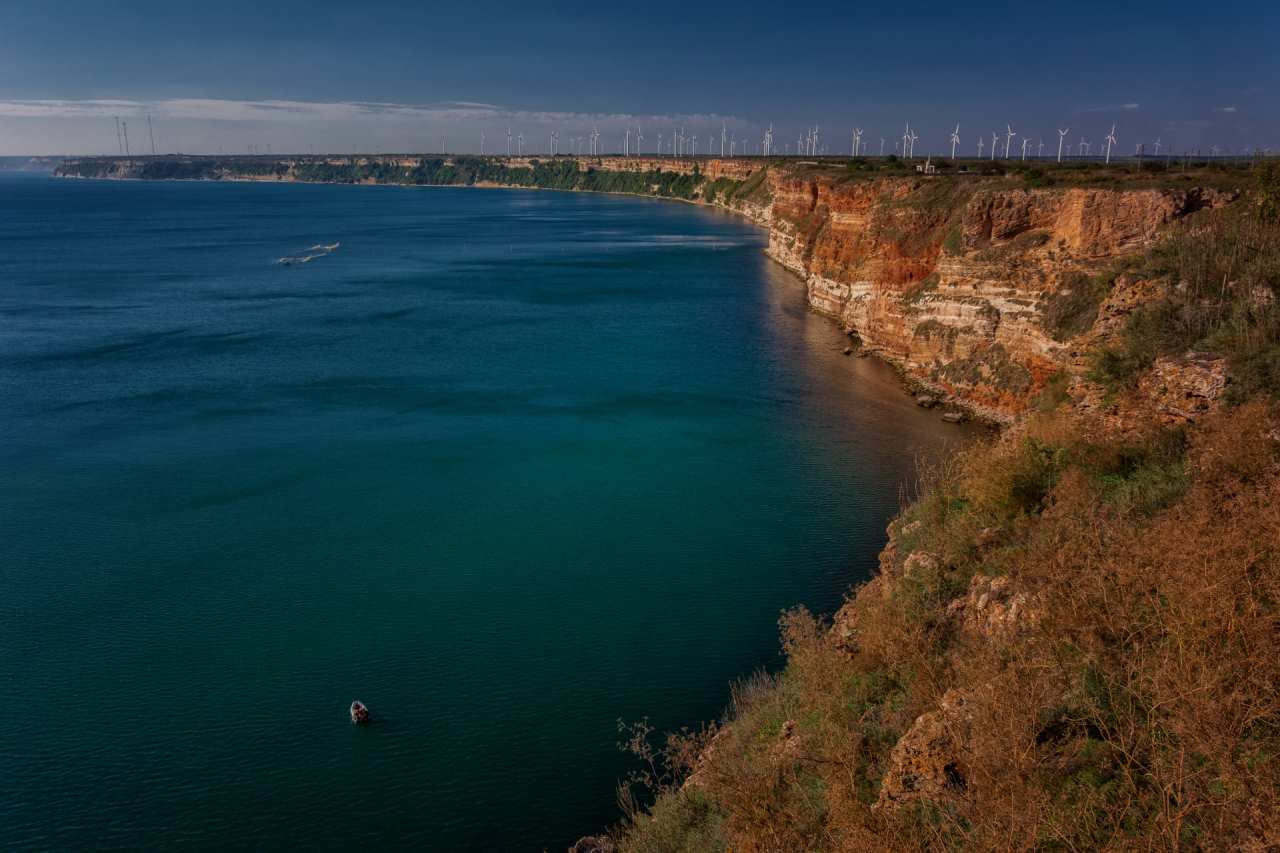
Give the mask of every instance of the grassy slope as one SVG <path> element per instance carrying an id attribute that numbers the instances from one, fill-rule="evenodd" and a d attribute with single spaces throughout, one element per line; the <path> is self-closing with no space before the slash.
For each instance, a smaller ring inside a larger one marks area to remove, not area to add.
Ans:
<path id="1" fill-rule="evenodd" d="M 720 729 L 667 742 L 668 775 L 649 809 L 632 808 L 614 838 L 623 851 L 1277 849 L 1280 839 L 1280 444 L 1274 437 L 1280 382 L 1280 223 L 1259 216 L 1258 197 L 1277 207 L 1276 172 L 1265 173 L 1252 196 L 1224 211 L 1198 215 L 1143 255 L 1126 261 L 1124 274 L 1167 281 L 1163 297 L 1133 313 L 1120 333 L 1097 344 L 1087 383 L 1101 384 L 1117 408 L 1149 407 L 1136 388 L 1155 358 L 1198 348 L 1227 358 L 1232 379 L 1222 410 L 1196 424 L 1168 426 L 1149 416 L 1130 428 L 1071 404 L 1065 377 L 1050 388 L 1033 415 L 1001 439 L 924 469 L 914 503 L 892 524 L 880 576 L 856 592 L 831 626 L 798 609 L 781 620 L 786 669 L 739 685 Z"/>

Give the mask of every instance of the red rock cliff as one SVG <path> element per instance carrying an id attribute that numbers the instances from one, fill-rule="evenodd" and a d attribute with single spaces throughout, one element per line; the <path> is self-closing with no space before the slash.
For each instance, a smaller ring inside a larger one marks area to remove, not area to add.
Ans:
<path id="1" fill-rule="evenodd" d="M 1067 360 L 1067 349 L 1044 318 L 1048 307 L 1115 259 L 1134 252 L 1156 239 L 1163 225 L 1198 209 L 1225 203 L 1230 198 L 1207 190 L 1018 189 L 963 179 L 902 178 L 853 183 L 769 174 L 768 210 L 743 210 L 771 226 L 768 254 L 806 279 L 812 307 L 841 321 L 867 348 L 897 362 L 919 383 L 1003 421 L 1022 411 Z"/>

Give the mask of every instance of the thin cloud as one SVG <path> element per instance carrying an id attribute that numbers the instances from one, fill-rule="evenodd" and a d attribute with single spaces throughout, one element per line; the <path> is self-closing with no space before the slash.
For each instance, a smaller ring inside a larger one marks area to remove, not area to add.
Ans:
<path id="1" fill-rule="evenodd" d="M 1234 113 L 1238 110 L 1234 107 L 1224 107 L 1220 108 L 1216 108 L 1210 111 L 1217 113 L 1228 114 Z"/>
<path id="2" fill-rule="evenodd" d="M 1083 113 L 1104 112 L 1120 110 L 1133 110 L 1141 108 L 1139 103 L 1131 103 L 1127 104 L 1107 106 L 1101 107 L 1085 108 L 1077 110 L 1078 113 Z"/>
<path id="3" fill-rule="evenodd" d="M 692 124 L 723 123 L 740 128 L 754 125 L 736 117 L 711 114 L 673 115 L 644 115 L 609 113 L 583 113 L 517 110 L 495 105 L 464 102 L 448 102 L 434 107 L 372 102 L 308 102 L 277 100 L 255 101 L 178 98 L 154 101 L 108 100 L 0 100 L 0 117 L 51 118 L 138 117 L 149 115 L 157 118 L 233 122 L 278 121 L 299 121 L 333 122 L 378 116 L 451 124 L 461 121 L 495 121 L 528 124 L 589 124 L 618 125 L 687 123 Z"/>

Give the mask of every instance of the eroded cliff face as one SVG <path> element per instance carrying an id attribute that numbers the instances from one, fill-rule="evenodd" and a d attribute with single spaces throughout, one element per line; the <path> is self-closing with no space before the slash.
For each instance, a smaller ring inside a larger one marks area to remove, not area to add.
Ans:
<path id="1" fill-rule="evenodd" d="M 770 175 L 771 210 L 766 218 L 771 230 L 768 254 L 806 279 L 812 307 L 841 321 L 869 349 L 895 361 L 918 383 L 999 421 L 1017 415 L 1066 363 L 1069 353 L 1061 333 L 1045 316 L 1055 300 L 1064 300 L 1112 261 L 1150 244 L 1166 224 L 1197 210 L 1228 203 L 1231 197 L 1208 190 L 1017 189 L 965 180 L 907 178 L 851 183 Z"/>

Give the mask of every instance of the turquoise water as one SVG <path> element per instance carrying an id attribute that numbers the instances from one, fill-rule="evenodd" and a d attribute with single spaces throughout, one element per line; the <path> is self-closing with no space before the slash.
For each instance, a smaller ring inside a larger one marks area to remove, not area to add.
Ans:
<path id="1" fill-rule="evenodd" d="M 778 662 L 775 620 L 781 608 L 800 603 L 827 613 L 871 568 L 915 454 L 959 433 L 905 397 L 884 364 L 840 355 L 846 341 L 833 324 L 806 311 L 802 284 L 762 256 L 765 232 L 719 211 L 633 198 L 522 191 L 232 184 L 83 182 L 22 175 L 0 177 L 0 677 L 9 714 L 0 750 L 0 847 L 17 850 L 338 850 L 353 842 L 384 850 L 556 850 L 617 818 L 613 783 L 631 764 L 615 747 L 617 717 L 673 728 L 718 716 L 733 677 Z M 303 266 L 272 263 L 319 243 L 341 246 Z M 375 713 L 372 726 L 352 727 L 346 709 L 358 697 Z"/>

